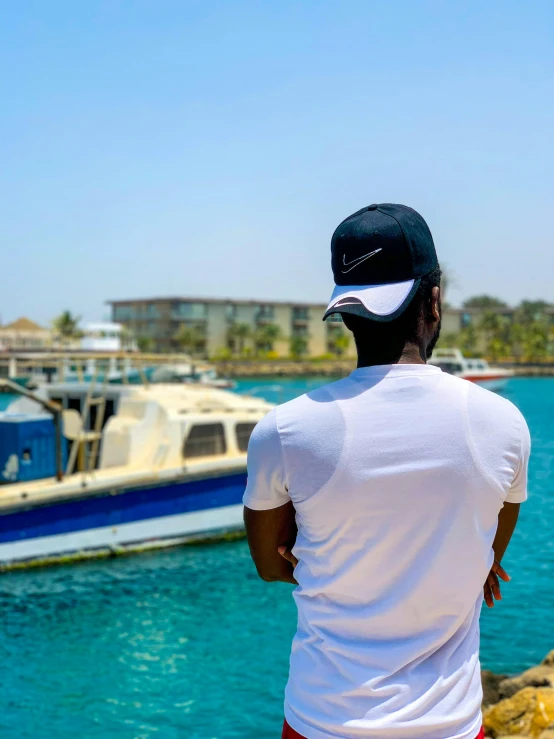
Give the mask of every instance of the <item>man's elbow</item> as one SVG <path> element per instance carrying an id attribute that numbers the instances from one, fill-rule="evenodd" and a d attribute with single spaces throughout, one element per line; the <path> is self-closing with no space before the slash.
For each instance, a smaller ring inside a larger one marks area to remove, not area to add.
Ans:
<path id="1" fill-rule="evenodd" d="M 265 582 L 269 583 L 273 582 L 277 582 L 281 581 L 281 577 L 269 574 L 260 574 L 261 579 Z"/>
<path id="2" fill-rule="evenodd" d="M 263 566 L 258 566 L 256 563 L 256 569 L 259 576 L 263 581 L 268 582 L 276 582 L 281 580 L 282 573 L 278 573 L 271 569 Z"/>

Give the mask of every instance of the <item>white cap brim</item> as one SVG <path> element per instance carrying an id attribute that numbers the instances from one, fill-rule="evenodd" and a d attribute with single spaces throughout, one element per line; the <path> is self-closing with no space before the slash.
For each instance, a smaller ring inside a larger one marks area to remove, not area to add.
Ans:
<path id="1" fill-rule="evenodd" d="M 413 297 L 419 285 L 419 279 L 404 282 L 370 286 L 336 286 L 323 319 L 332 313 L 351 313 L 362 315 L 367 311 L 368 317 L 376 320 L 387 321 L 392 320 L 402 313 Z"/>

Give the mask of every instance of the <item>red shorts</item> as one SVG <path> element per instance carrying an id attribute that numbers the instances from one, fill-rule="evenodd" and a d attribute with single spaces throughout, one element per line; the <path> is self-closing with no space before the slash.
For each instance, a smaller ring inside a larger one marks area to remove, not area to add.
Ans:
<path id="1" fill-rule="evenodd" d="M 285 720 L 282 735 L 282 739 L 306 739 L 299 734 L 293 729 L 291 728 Z M 485 736 L 483 728 L 475 739 L 484 739 Z"/>

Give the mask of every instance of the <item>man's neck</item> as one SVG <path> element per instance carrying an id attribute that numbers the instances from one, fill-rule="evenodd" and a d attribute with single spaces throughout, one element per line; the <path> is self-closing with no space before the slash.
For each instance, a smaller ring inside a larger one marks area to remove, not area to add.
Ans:
<path id="1" fill-rule="evenodd" d="M 388 355 L 383 352 L 375 352 L 375 354 L 370 354 L 358 355 L 357 368 L 394 364 L 426 364 L 425 353 L 423 348 L 411 343 L 407 343 L 400 354 L 396 356 Z"/>

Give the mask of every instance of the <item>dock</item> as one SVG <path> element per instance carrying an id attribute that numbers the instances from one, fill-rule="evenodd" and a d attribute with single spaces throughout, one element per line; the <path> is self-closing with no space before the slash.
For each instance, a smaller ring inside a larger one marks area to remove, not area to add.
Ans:
<path id="1" fill-rule="evenodd" d="M 148 385 L 147 370 L 168 366 L 185 373 L 205 372 L 213 367 L 208 362 L 193 360 L 190 355 L 181 353 L 169 354 L 130 352 L 106 352 L 70 351 L 60 350 L 58 351 L 22 352 L 0 352 L 0 378 L 5 378 L 28 386 L 35 383 L 54 382 L 62 382 L 73 379 L 82 382 L 95 378 L 112 382 L 119 381 L 123 383 L 131 382 L 136 379 Z"/>

